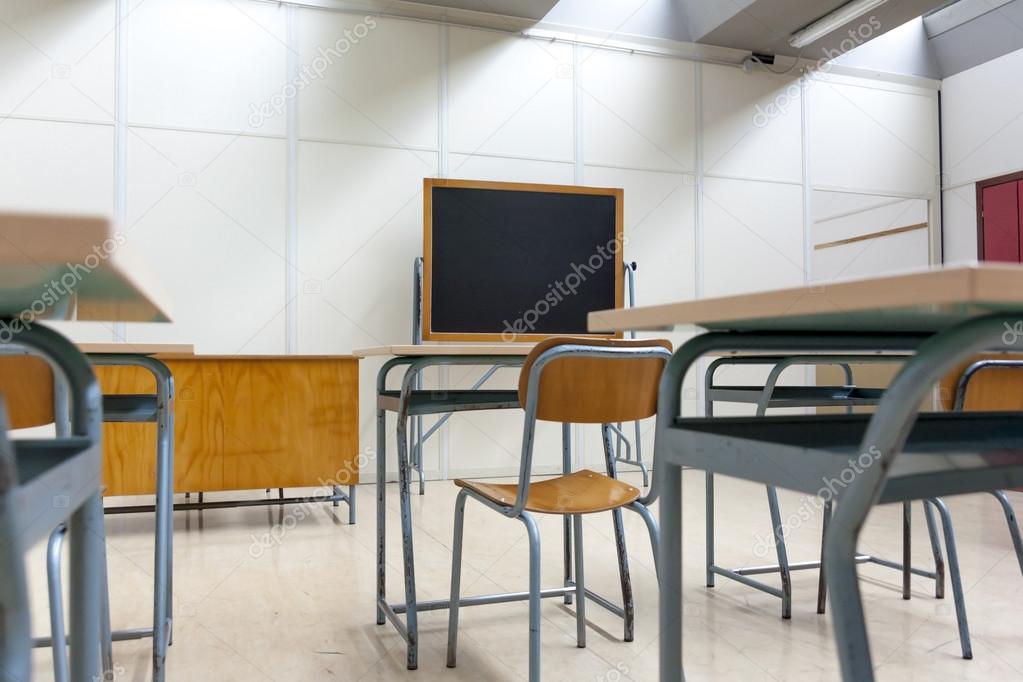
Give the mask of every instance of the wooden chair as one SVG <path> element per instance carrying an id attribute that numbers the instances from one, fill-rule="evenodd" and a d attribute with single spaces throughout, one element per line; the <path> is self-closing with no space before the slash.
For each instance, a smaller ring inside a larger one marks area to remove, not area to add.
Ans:
<path id="1" fill-rule="evenodd" d="M 976 356 L 949 373 L 942 381 L 939 387 L 939 396 L 943 409 L 958 411 L 1023 411 L 1023 375 L 1019 370 L 1023 369 L 1023 354 L 988 354 Z M 1023 574 L 1023 539 L 1014 510 L 1004 490 L 998 490 L 990 493 L 998 500 L 1004 514 L 1020 569 Z"/>
<path id="2" fill-rule="evenodd" d="M 576 606 L 577 646 L 585 647 L 585 607 L 588 595 L 584 581 L 582 515 L 606 511 L 612 511 L 624 603 L 623 614 L 631 613 L 632 595 L 621 510 L 625 507 L 640 514 L 646 522 L 656 556 L 658 540 L 657 525 L 648 509 L 639 503 L 640 490 L 617 479 L 609 423 L 634 421 L 655 415 L 660 376 L 672 350 L 668 341 L 554 338 L 540 343 L 528 356 L 520 373 L 519 400 L 525 411 L 519 479 L 517 485 L 455 480 L 460 489 L 456 503 L 448 635 L 447 666 L 455 668 L 460 594 L 460 575 L 465 502 L 470 497 L 507 517 L 521 520 L 526 527 L 529 543 L 529 681 L 536 682 L 540 679 L 540 536 L 533 514 L 561 515 L 572 520 L 575 560 L 574 594 Z M 530 482 L 536 420 L 570 423 L 601 424 L 606 464 L 606 474 L 585 469 L 535 483 Z M 631 639 L 631 626 L 627 617 L 626 640 Z"/>

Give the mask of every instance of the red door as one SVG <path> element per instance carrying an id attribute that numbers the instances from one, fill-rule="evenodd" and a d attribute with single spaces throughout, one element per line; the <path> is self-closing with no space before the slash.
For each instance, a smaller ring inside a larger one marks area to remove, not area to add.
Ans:
<path id="1" fill-rule="evenodd" d="M 980 202 L 980 254 L 980 260 L 1019 263 L 1023 262 L 1023 181 L 1015 177 L 1011 179 L 1003 178 L 983 183 L 977 188 Z"/>

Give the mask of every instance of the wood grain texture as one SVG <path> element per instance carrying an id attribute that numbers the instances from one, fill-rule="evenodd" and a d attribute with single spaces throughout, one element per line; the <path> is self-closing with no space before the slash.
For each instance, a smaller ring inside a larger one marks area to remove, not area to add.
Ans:
<path id="1" fill-rule="evenodd" d="M 52 370 L 45 360 L 38 357 L 23 355 L 0 357 L 0 392 L 6 404 L 8 422 L 11 429 L 29 428 L 54 423 L 54 380 Z"/>
<path id="2" fill-rule="evenodd" d="M 533 350 L 535 344 L 500 343 L 496 344 L 465 344 L 425 343 L 415 344 L 380 346 L 356 349 L 354 355 L 360 357 L 387 356 L 456 356 L 491 355 L 526 356 Z"/>
<path id="3" fill-rule="evenodd" d="M 986 368 L 974 374 L 968 384 L 963 409 L 967 411 L 985 410 L 994 411 L 1016 411 L 1023 410 L 1023 369 Z M 975 356 L 960 365 L 943 378 L 939 385 L 939 398 L 942 409 L 949 410 L 953 408 L 957 384 L 967 367 L 977 361 L 983 359 L 1023 361 L 1023 354 L 985 354 Z"/>
<path id="4" fill-rule="evenodd" d="M 583 469 L 567 475 L 529 484 L 525 509 L 531 512 L 550 514 L 587 514 L 615 509 L 629 504 L 639 498 L 640 490 L 626 483 L 587 469 Z M 456 486 L 471 489 L 498 504 L 511 505 L 515 502 L 518 492 L 518 484 L 501 484 L 455 479 Z"/>
<path id="5" fill-rule="evenodd" d="M 662 358 L 625 358 L 621 359 L 566 357 L 553 360 L 544 366 L 541 374 L 536 415 L 537 419 L 571 423 L 608 423 L 633 421 L 650 417 L 656 413 L 659 381 L 666 361 Z M 604 347 L 644 348 L 662 348 L 672 351 L 671 343 L 665 340 L 621 340 L 580 338 L 556 338 L 539 343 L 526 360 L 520 373 L 518 388 L 520 404 L 525 405 L 531 368 L 539 356 L 557 345 L 580 344 Z"/>
<path id="6" fill-rule="evenodd" d="M 212 358 L 199 357 L 164 360 L 175 378 L 175 492 L 206 491 L 355 484 L 358 480 L 358 361 L 351 358 Z M 109 424 L 104 426 L 104 482 L 110 495 L 148 494 L 154 491 L 155 426 L 150 424 Z M 96 367 L 104 393 L 145 393 L 155 391 L 151 375 L 134 367 Z"/>

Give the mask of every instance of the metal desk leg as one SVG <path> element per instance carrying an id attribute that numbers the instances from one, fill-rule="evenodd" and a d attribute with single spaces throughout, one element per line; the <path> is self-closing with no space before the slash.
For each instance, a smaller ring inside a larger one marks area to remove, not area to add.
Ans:
<path id="1" fill-rule="evenodd" d="M 93 682 L 100 668 L 100 634 L 102 587 L 99 582 L 103 579 L 105 546 L 104 523 L 101 498 L 98 492 L 72 514 L 69 525 L 70 558 L 73 569 L 70 578 L 71 621 L 70 626 L 70 666 L 72 682 Z"/>
<path id="2" fill-rule="evenodd" d="M 923 504 L 924 512 L 932 549 L 932 553 L 935 564 L 935 598 L 940 599 L 944 598 L 944 587 L 945 565 L 938 534 L 937 525 L 931 505 L 924 501 Z"/>
<path id="3" fill-rule="evenodd" d="M 378 625 L 384 624 L 386 620 L 385 612 L 381 606 L 386 600 L 386 509 L 385 505 L 386 477 L 386 411 L 378 408 L 376 419 L 377 441 L 376 464 L 376 495 L 377 529 L 377 598 L 376 621 Z"/>
<path id="4" fill-rule="evenodd" d="M 399 476 L 399 495 L 401 522 L 405 591 L 407 642 L 407 668 L 414 671 L 418 666 L 418 627 L 412 527 L 410 491 L 411 483 L 407 430 L 408 423 L 407 405 L 398 413 L 397 440 Z"/>
<path id="5" fill-rule="evenodd" d="M 956 610 L 962 655 L 963 659 L 972 659 L 972 648 L 968 626 L 964 595 L 959 568 L 957 549 L 951 516 L 945 503 L 939 498 L 931 498 L 925 502 L 932 505 L 938 510 L 941 519 L 949 565 L 949 571 L 952 585 L 954 604 Z"/>
<path id="6" fill-rule="evenodd" d="M 715 502 L 714 497 L 715 485 L 713 472 L 707 471 L 705 475 L 705 500 L 706 548 L 705 553 L 706 575 L 706 587 L 715 587 L 715 575 L 711 568 L 715 562 Z"/>
<path id="7" fill-rule="evenodd" d="M 684 681 L 682 647 L 682 493 L 681 482 L 682 470 L 680 466 L 666 462 L 662 463 L 655 459 L 655 466 L 661 469 L 654 475 L 660 486 L 660 521 L 661 531 L 659 559 L 660 583 L 659 608 L 660 643 L 659 649 L 660 669 L 660 682 L 680 682 Z"/>
<path id="8" fill-rule="evenodd" d="M 911 551 L 911 503 L 907 501 L 902 503 L 903 517 L 903 549 L 902 572 L 902 596 L 905 601 L 911 599 L 912 560 Z"/>
<path id="9" fill-rule="evenodd" d="M 766 486 L 770 514 L 781 583 L 782 619 L 791 619 L 791 580 L 782 520 L 777 493 L 777 489 L 773 486 Z"/>
<path id="10" fill-rule="evenodd" d="M 827 588 L 827 582 L 825 572 L 823 568 L 824 564 L 824 558 L 825 544 L 828 528 L 831 518 L 833 501 L 829 498 L 825 503 L 823 510 L 823 514 L 820 555 L 820 568 L 818 572 L 818 587 L 817 614 L 824 614 L 826 610 Z"/>
<path id="11" fill-rule="evenodd" d="M 54 677 L 55 682 L 68 682 L 67 640 L 64 622 L 64 612 L 62 588 L 60 571 L 61 567 L 62 546 L 67 530 L 66 525 L 62 524 L 55 529 L 49 538 L 47 552 L 47 581 L 49 600 L 49 611 L 51 630 L 53 665 Z"/>
<path id="12" fill-rule="evenodd" d="M 172 615 L 172 598 L 171 593 L 173 549 L 173 383 L 170 373 L 161 362 L 159 371 L 154 371 L 157 381 L 157 446 L 156 539 L 154 562 L 154 613 L 152 662 L 154 682 L 162 682 L 166 677 L 165 662 L 170 638 Z"/>

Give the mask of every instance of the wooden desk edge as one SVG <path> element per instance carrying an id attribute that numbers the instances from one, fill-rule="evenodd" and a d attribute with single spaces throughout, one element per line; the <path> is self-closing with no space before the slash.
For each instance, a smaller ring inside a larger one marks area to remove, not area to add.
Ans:
<path id="1" fill-rule="evenodd" d="M 433 355 L 444 356 L 495 355 L 518 356 L 527 356 L 536 344 L 517 344 L 465 345 L 417 344 L 402 344 L 362 348 L 352 351 L 356 356 L 365 357 L 406 356 L 428 356 Z"/>

